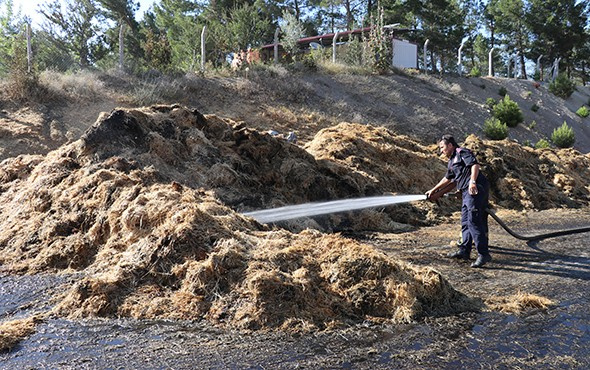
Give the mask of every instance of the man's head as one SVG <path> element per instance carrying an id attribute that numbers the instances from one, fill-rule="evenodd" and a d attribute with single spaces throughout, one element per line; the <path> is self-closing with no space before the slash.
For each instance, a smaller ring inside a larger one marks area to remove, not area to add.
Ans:
<path id="1" fill-rule="evenodd" d="M 458 146 L 453 136 L 446 134 L 448 135 L 443 135 L 441 139 L 438 144 L 439 149 L 441 154 L 444 154 L 447 158 L 451 157 L 454 151 Z"/>

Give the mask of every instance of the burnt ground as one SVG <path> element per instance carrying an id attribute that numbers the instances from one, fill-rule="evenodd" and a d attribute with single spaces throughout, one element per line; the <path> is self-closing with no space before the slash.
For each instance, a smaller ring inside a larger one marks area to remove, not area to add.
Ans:
<path id="1" fill-rule="evenodd" d="M 0 354 L 0 368 L 319 368 L 410 368 L 423 367 L 446 368 L 586 368 L 590 366 L 588 343 L 590 339 L 590 253 L 587 233 L 570 235 L 528 243 L 514 239 L 490 219 L 490 244 L 494 261 L 482 269 L 471 269 L 468 263 L 449 260 L 443 257 L 451 249 L 449 242 L 457 238 L 459 230 L 457 222 L 395 234 L 370 233 L 349 235 L 384 251 L 390 255 L 420 265 L 433 266 L 445 276 L 454 287 L 471 296 L 485 300 L 495 296 L 508 296 L 518 291 L 537 294 L 554 300 L 556 305 L 546 310 L 530 309 L 519 314 L 484 311 L 444 317 L 430 317 L 411 324 L 398 325 L 367 323 L 331 331 L 296 334 L 277 332 L 242 332 L 216 328 L 205 322 L 154 321 L 121 319 L 93 319 L 78 321 L 50 318 L 37 326 L 37 331 L 10 352 Z M 48 310 L 52 304 L 52 295 L 61 292 L 80 276 L 44 274 L 19 276 L 0 276 L 0 317 L 4 320 L 17 319 Z M 520 213 L 512 211 L 498 213 L 514 230 L 526 235 L 590 225 L 590 211 L 570 209 Z"/>

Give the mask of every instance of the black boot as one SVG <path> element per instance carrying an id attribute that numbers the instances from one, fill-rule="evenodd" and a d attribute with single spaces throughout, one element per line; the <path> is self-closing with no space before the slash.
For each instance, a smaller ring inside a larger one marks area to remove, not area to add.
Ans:
<path id="1" fill-rule="evenodd" d="M 469 254 L 461 250 L 457 250 L 459 251 L 452 252 L 448 254 L 447 255 L 448 258 L 459 259 L 465 260 L 469 260 Z"/>
<path id="2" fill-rule="evenodd" d="M 478 257 L 475 262 L 471 264 L 471 267 L 475 268 L 479 268 L 483 266 L 487 263 L 491 261 L 492 259 L 491 255 L 487 254 L 488 255 L 478 255 Z"/>

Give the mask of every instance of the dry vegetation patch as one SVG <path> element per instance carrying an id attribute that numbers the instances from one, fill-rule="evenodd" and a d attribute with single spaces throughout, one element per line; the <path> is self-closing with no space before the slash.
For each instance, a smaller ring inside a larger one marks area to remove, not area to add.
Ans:
<path id="1" fill-rule="evenodd" d="M 279 328 L 286 330 L 317 330 L 368 319 L 377 321 L 408 322 L 427 315 L 441 315 L 476 309 L 476 303 L 457 291 L 437 272 L 429 268 L 415 268 L 377 252 L 373 248 L 338 236 L 309 231 L 297 235 L 284 231 L 270 232 L 238 233 L 232 238 L 219 240 L 207 253 L 188 255 L 165 268 L 161 265 L 150 271 L 122 260 L 114 267 L 81 281 L 57 307 L 57 312 L 74 317 L 83 317 L 101 315 L 121 315 L 142 318 L 180 318 L 185 319 L 206 318 L 216 323 L 246 329 Z M 178 249 L 171 253 L 183 253 Z"/>
<path id="2" fill-rule="evenodd" d="M 36 324 L 39 320 L 31 316 L 30 318 L 14 320 L 0 323 L 0 352 L 9 350 L 16 346 L 19 342 L 33 333 L 34 333 Z"/>
<path id="3" fill-rule="evenodd" d="M 486 300 L 486 303 L 489 309 L 506 313 L 512 313 L 517 314 L 532 309 L 540 309 L 544 310 L 557 304 L 548 298 L 533 294 L 521 292 L 516 292 L 518 293 L 509 296 L 501 297 L 492 297 Z"/>

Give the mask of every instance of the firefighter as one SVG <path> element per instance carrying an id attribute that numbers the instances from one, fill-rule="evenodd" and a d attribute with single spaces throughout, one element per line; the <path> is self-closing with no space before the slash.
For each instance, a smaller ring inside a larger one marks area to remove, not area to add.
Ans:
<path id="1" fill-rule="evenodd" d="M 488 181 L 481 171 L 476 158 L 470 150 L 459 147 L 452 135 L 444 135 L 438 144 L 441 153 L 448 157 L 448 167 L 445 176 L 433 188 L 426 192 L 427 197 L 454 182 L 457 189 L 462 192 L 461 224 L 462 238 L 457 250 L 448 254 L 449 258 L 469 260 L 472 246 L 474 243 L 478 254 L 476 261 L 470 265 L 475 268 L 481 267 L 492 260 L 488 247 L 487 213 L 485 210 L 488 206 L 489 185 Z"/>

